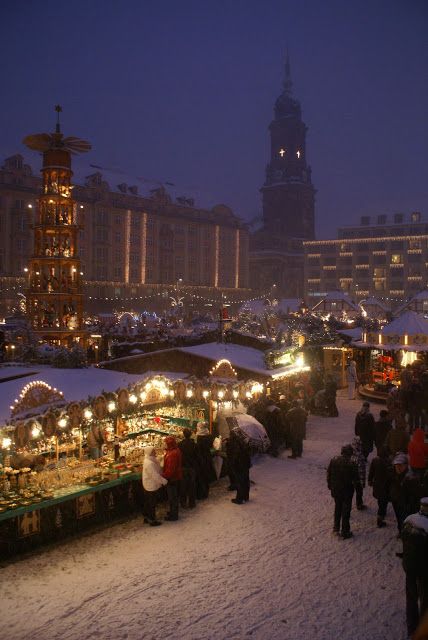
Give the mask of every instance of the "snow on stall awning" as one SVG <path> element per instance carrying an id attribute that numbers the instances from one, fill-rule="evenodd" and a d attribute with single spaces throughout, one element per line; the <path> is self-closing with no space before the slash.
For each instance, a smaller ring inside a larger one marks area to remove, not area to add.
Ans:
<path id="1" fill-rule="evenodd" d="M 407 311 L 380 330 L 382 335 L 408 335 L 412 336 L 421 334 L 428 335 L 428 320 L 424 318 L 424 316 L 413 311 Z"/>

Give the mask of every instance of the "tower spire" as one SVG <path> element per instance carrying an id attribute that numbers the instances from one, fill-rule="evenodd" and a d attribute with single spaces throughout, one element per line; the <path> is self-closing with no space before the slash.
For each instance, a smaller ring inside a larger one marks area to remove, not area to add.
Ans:
<path id="1" fill-rule="evenodd" d="M 62 112 L 62 108 L 59 104 L 55 106 L 55 110 L 57 113 L 56 132 L 56 133 L 60 133 L 60 113 Z"/>
<path id="2" fill-rule="evenodd" d="M 286 52 L 285 71 L 284 82 L 283 84 L 285 92 L 289 94 L 291 93 L 292 87 L 291 73 L 290 66 L 290 60 L 288 46 L 287 47 Z"/>

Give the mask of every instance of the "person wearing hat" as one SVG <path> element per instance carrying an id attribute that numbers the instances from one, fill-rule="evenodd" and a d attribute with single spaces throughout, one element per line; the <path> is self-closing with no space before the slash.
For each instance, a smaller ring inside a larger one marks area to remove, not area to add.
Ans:
<path id="1" fill-rule="evenodd" d="M 408 458 L 405 453 L 399 452 L 393 460 L 394 471 L 390 487 L 390 497 L 396 518 L 398 531 L 398 537 L 401 537 L 401 533 L 404 521 L 407 516 L 417 510 L 420 498 L 421 484 L 419 480 L 408 468 Z"/>
<path id="2" fill-rule="evenodd" d="M 144 521 L 148 523 L 152 526 L 158 526 L 163 524 L 156 519 L 156 502 L 158 490 L 163 486 L 167 485 L 167 480 L 162 477 L 160 465 L 156 457 L 154 446 L 146 446 L 144 449 L 144 459 L 142 477 L 142 481 L 144 492 L 144 501 L 143 505 Z"/>
<path id="3" fill-rule="evenodd" d="M 362 407 L 355 417 L 355 435 L 360 437 L 362 445 L 362 449 L 366 459 L 373 450 L 373 446 L 375 438 L 375 422 L 374 417 L 370 411 L 370 403 L 366 401 L 362 403 Z"/>
<path id="4" fill-rule="evenodd" d="M 423 497 L 420 501 L 420 507 L 418 512 L 408 516 L 404 522 L 402 531 L 403 549 L 403 566 L 406 576 L 406 618 L 408 635 L 412 637 L 425 613 L 428 613 L 428 497 Z"/>
<path id="5" fill-rule="evenodd" d="M 340 535 L 344 539 L 348 539 L 352 537 L 352 533 L 350 529 L 350 517 L 354 490 L 360 486 L 360 480 L 357 465 L 352 461 L 353 449 L 351 445 L 344 445 L 341 450 L 341 455 L 335 457 L 330 461 L 327 472 L 327 485 L 335 502 L 333 534 Z"/>

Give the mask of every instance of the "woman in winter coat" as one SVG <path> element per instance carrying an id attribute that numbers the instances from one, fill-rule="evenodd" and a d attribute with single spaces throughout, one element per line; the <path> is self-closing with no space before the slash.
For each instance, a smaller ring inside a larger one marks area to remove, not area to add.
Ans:
<path id="1" fill-rule="evenodd" d="M 360 482 L 360 485 L 356 486 L 356 505 L 358 510 L 363 510 L 367 508 L 363 501 L 363 488 L 365 487 L 366 479 L 366 458 L 364 454 L 360 437 L 356 436 L 352 441 L 351 444 L 353 450 L 353 454 L 350 461 L 357 465 Z"/>
<path id="2" fill-rule="evenodd" d="M 390 460 L 388 448 L 383 445 L 378 450 L 378 456 L 372 460 L 369 471 L 368 480 L 369 486 L 373 487 L 373 497 L 378 501 L 377 527 L 386 527 L 385 519 L 388 503 L 390 499 L 390 486 L 394 471 Z"/>
<path id="3" fill-rule="evenodd" d="M 158 526 L 162 523 L 156 519 L 156 508 L 157 494 L 160 487 L 167 484 L 167 480 L 162 477 L 160 465 L 156 457 L 155 450 L 153 446 L 146 446 L 144 450 L 144 459 L 142 477 L 142 481 L 144 492 L 144 501 L 143 508 L 145 517 L 144 521 L 152 526 Z"/>
<path id="4" fill-rule="evenodd" d="M 163 477 L 168 481 L 167 486 L 167 490 L 169 505 L 169 512 L 165 520 L 174 521 L 178 520 L 179 504 L 179 494 L 180 482 L 182 479 L 182 454 L 177 444 L 176 439 L 172 436 L 166 436 L 165 441 L 166 451 L 164 456 Z"/>
<path id="5" fill-rule="evenodd" d="M 428 463 L 428 443 L 425 443 L 425 434 L 422 428 L 417 428 L 414 432 L 408 446 L 409 463 L 410 467 L 415 474 L 421 477 L 423 476 Z"/>

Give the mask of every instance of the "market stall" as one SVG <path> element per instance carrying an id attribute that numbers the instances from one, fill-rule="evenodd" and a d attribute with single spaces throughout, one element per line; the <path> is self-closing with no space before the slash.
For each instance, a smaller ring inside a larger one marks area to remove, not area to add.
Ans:
<path id="1" fill-rule="evenodd" d="M 391 384 L 400 385 L 400 371 L 409 364 L 415 368 L 428 364 L 428 321 L 421 315 L 411 311 L 408 311 L 378 331 L 364 332 L 362 341 L 358 341 L 351 343 L 356 350 L 364 353 L 363 360 L 363 375 L 366 380 L 360 387 L 359 391 L 361 395 L 381 400 L 385 399 Z"/>
<path id="2" fill-rule="evenodd" d="M 10 421 L 0 428 L 0 553 L 4 556 L 26 550 L 94 525 L 104 523 L 139 510 L 141 506 L 141 472 L 144 459 L 144 446 L 153 445 L 161 457 L 166 434 L 181 437 L 183 426 L 194 430 L 199 421 L 209 422 L 212 428 L 218 409 L 257 397 L 264 387 L 259 383 L 238 381 L 229 362 L 219 362 L 209 379 L 181 378 L 158 375 L 148 376 L 135 385 L 112 392 L 106 392 L 81 402 L 66 403 L 63 393 L 39 380 L 24 387 L 12 407 Z"/>

